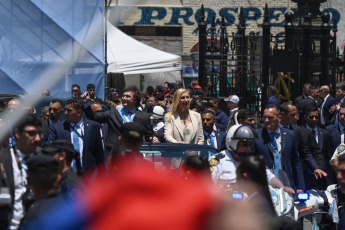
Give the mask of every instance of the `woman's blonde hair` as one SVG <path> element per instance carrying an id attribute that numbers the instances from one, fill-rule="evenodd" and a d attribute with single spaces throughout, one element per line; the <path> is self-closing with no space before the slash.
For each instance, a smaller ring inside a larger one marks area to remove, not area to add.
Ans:
<path id="1" fill-rule="evenodd" d="M 183 93 L 187 92 L 189 95 L 190 97 L 190 93 L 189 90 L 185 89 L 181 89 L 183 88 L 179 89 L 174 93 L 174 95 L 171 107 L 172 109 L 172 114 L 173 114 L 177 113 L 178 109 L 178 106 Z M 187 107 L 189 110 L 190 105 L 190 101 Z"/>

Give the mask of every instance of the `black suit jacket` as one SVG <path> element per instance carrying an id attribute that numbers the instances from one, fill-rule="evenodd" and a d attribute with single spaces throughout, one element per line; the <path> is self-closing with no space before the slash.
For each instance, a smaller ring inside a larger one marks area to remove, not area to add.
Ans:
<path id="1" fill-rule="evenodd" d="M 100 135 L 100 128 L 99 124 L 93 121 L 84 118 L 84 134 L 82 138 L 83 140 L 82 166 L 85 172 L 90 170 L 94 168 L 99 164 L 104 164 L 104 156 L 101 136 Z M 48 132 L 48 140 L 44 147 L 47 147 L 53 140 L 64 139 L 71 142 L 71 128 L 70 124 L 66 121 L 61 121 L 56 123 L 52 124 Z"/>
<path id="2" fill-rule="evenodd" d="M 220 131 L 214 131 L 217 143 L 217 151 L 219 152 L 226 149 L 226 134 L 227 136 L 226 132 Z M 204 132 L 204 136 L 205 142 L 204 140 L 204 145 L 207 145 L 207 137 Z"/>
<path id="3" fill-rule="evenodd" d="M 316 168 L 309 168 L 313 171 L 316 169 L 320 169 L 325 170 L 326 164 L 326 163 L 321 150 L 319 147 L 318 143 L 317 143 L 311 130 L 310 130 L 305 127 L 300 127 L 302 141 L 306 144 L 308 148 L 311 152 L 316 164 L 317 164 L 318 167 Z M 323 142 L 322 139 L 321 142 Z"/>
<path id="4" fill-rule="evenodd" d="M 307 166 L 309 168 L 313 171 L 316 169 L 319 169 L 319 165 L 316 162 L 313 156 L 312 152 L 312 148 L 309 148 L 308 139 L 312 138 L 314 136 L 310 136 L 310 134 L 313 135 L 311 131 L 308 134 L 308 130 L 304 130 L 302 134 L 301 128 L 294 125 L 291 126 L 289 126 L 289 129 L 293 131 L 295 139 L 296 146 L 300 157 L 301 159 Z"/>
<path id="5" fill-rule="evenodd" d="M 121 116 L 117 110 L 112 106 L 109 111 L 103 112 L 99 112 L 95 113 L 91 108 L 91 106 L 89 106 L 83 111 L 89 119 L 96 121 L 100 123 L 108 123 L 108 134 L 107 139 L 105 143 L 105 157 L 107 158 L 113 153 L 119 151 L 119 145 L 118 138 L 120 135 L 120 128 L 123 124 L 123 120 Z M 134 117 L 133 121 L 139 123 L 145 127 L 145 137 L 147 141 L 152 134 L 152 127 L 150 123 L 150 114 L 137 110 Z"/>

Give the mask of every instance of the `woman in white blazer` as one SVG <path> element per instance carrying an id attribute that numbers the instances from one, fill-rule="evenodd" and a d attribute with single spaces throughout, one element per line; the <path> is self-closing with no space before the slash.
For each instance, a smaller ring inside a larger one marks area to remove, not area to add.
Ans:
<path id="1" fill-rule="evenodd" d="M 201 116 L 199 113 L 189 110 L 190 102 L 190 94 L 188 90 L 184 89 L 178 89 L 174 94 L 173 101 L 171 106 L 172 112 L 165 114 L 165 128 L 164 126 L 165 133 L 165 138 L 166 142 L 173 143 L 200 144 L 204 144 L 204 137 Z"/>

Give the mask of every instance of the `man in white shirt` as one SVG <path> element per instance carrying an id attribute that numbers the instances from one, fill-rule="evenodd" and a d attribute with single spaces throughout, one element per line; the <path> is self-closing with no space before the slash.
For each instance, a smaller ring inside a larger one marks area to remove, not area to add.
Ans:
<path id="1" fill-rule="evenodd" d="M 1 165 L 0 170 L 1 174 L 0 185 L 0 189 L 8 188 L 11 199 L 10 203 L 0 207 L 1 218 L 10 217 L 7 221 L 3 219 L 0 220 L 0 229 L 18 229 L 21 220 L 25 213 L 25 208 L 24 204 L 29 202 L 24 197 L 24 195 L 27 191 L 27 182 L 26 178 L 27 174 L 27 161 L 29 157 L 36 154 L 35 152 L 41 140 L 41 129 L 42 125 L 40 120 L 34 114 L 29 114 L 16 125 L 15 124 L 14 133 L 16 140 L 16 147 L 3 149 L 1 152 L 0 163 Z"/>

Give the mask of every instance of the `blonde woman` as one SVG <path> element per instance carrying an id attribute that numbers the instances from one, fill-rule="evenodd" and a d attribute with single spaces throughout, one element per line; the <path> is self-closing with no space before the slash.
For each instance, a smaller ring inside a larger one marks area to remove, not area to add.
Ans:
<path id="1" fill-rule="evenodd" d="M 190 94 L 188 90 L 184 89 L 178 89 L 174 94 L 173 102 L 171 106 L 172 112 L 165 114 L 165 140 L 170 143 L 204 144 L 204 137 L 201 117 L 199 113 L 189 110 L 190 102 Z"/>

